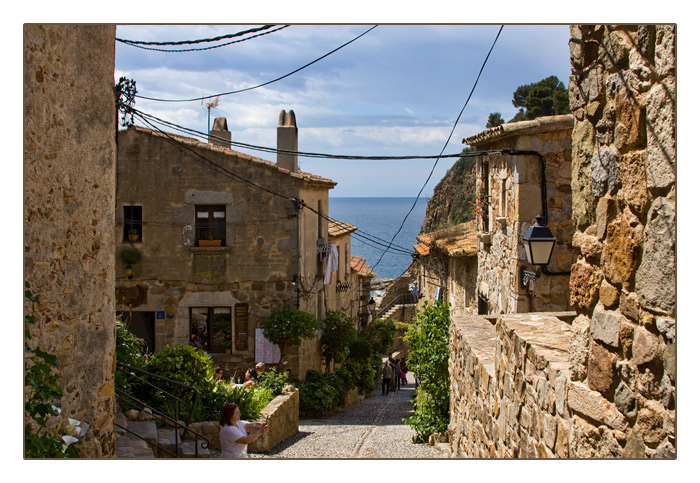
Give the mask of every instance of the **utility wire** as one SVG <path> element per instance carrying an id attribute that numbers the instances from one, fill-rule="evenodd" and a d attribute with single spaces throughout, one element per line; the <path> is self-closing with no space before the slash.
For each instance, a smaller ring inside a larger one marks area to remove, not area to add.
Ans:
<path id="1" fill-rule="evenodd" d="M 251 33 L 253 33 L 272 28 L 275 25 L 264 25 L 264 26 L 243 31 L 233 34 L 229 34 L 212 38 L 206 39 L 175 41 L 166 42 L 146 41 L 139 41 L 116 38 L 116 40 L 124 43 L 146 45 L 175 45 L 194 44 L 218 41 L 241 36 Z"/>
<path id="2" fill-rule="evenodd" d="M 164 49 L 147 47 L 130 42 L 121 40 L 125 44 L 142 49 L 161 52 L 184 52 L 203 51 L 210 50 L 242 42 L 256 38 L 273 33 L 288 27 L 290 25 L 285 25 L 270 31 L 261 33 L 242 39 L 236 40 L 213 46 L 199 48 L 181 49 Z"/>
<path id="3" fill-rule="evenodd" d="M 199 101 L 212 98 L 239 93 L 259 88 L 276 82 L 292 75 L 304 69 L 325 58 L 360 38 L 368 33 L 378 26 L 375 25 L 358 36 L 333 50 L 295 70 L 282 76 L 259 85 L 254 86 L 242 89 L 219 94 L 189 99 L 161 99 L 135 95 L 142 99 L 163 102 L 184 102 Z"/>
<path id="4" fill-rule="evenodd" d="M 444 152 L 451 138 L 462 115 L 470 100 L 492 51 L 503 29 L 503 24 L 499 30 L 497 35 L 482 65 L 471 91 L 454 124 L 446 142 L 441 151 L 440 156 Z M 407 219 L 415 207 L 419 198 L 431 177 L 436 167 L 440 157 L 438 157 L 435 162 L 426 180 L 418 194 L 411 208 L 403 220 L 399 228 L 393 237 L 390 243 L 390 247 L 392 245 L 394 240 L 402 229 Z M 371 268 L 372 272 L 382 260 L 385 254 L 382 254 L 377 263 Z"/>
<path id="5" fill-rule="evenodd" d="M 464 153 L 431 155 L 383 156 L 370 156 L 340 155 L 295 151 L 281 149 L 254 145 L 233 141 L 201 132 L 172 123 L 135 109 L 132 111 L 143 119 L 148 119 L 155 123 L 159 123 L 178 131 L 207 141 L 212 139 L 240 148 L 276 154 L 287 154 L 310 158 L 353 160 L 404 160 L 417 159 L 456 158 L 463 157 Z"/>
<path id="6" fill-rule="evenodd" d="M 275 192 L 267 188 L 241 177 L 190 148 L 178 140 L 168 133 L 161 130 L 149 123 L 149 121 L 142 118 L 142 120 L 153 127 L 153 129 L 162 134 L 173 143 L 176 144 L 181 151 L 188 151 L 190 155 L 201 162 L 210 166 L 216 170 L 220 171 L 236 180 L 244 183 L 273 195 L 295 202 L 300 206 L 306 208 L 341 227 L 339 222 L 330 218 L 314 209 L 301 200 Z M 414 252 L 398 247 L 391 247 L 381 242 L 379 238 L 358 234 L 357 236 L 383 247 L 387 250 L 392 249 L 392 253 L 411 254 Z M 139 113 L 135 113 L 136 117 L 140 117 Z"/>

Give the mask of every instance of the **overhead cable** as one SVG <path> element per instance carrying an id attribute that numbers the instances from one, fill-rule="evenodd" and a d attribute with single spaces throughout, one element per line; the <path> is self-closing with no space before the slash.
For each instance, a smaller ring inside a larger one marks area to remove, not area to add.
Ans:
<path id="1" fill-rule="evenodd" d="M 289 27 L 289 25 L 285 25 L 269 31 L 253 35 L 242 39 L 236 40 L 213 46 L 199 48 L 181 49 L 167 49 L 148 47 L 142 45 L 138 45 L 130 41 L 127 41 L 116 39 L 128 45 L 142 49 L 161 52 L 184 52 L 203 51 L 210 50 L 246 41 L 266 35 L 270 34 Z"/>
<path id="2" fill-rule="evenodd" d="M 448 144 L 464 111 L 468 104 L 472 96 L 491 53 L 503 29 L 503 25 L 502 25 L 483 63 L 469 95 L 465 103 L 456 119 L 448 138 L 443 147 L 440 154 L 442 155 Z M 390 246 L 403 227 L 407 219 L 415 207 L 419 198 L 431 177 L 436 167 L 440 157 L 438 157 L 435 162 L 426 180 L 418 194 L 412 206 L 407 214 L 404 218 L 399 228 L 393 237 L 390 243 Z M 371 268 L 372 272 L 382 260 L 385 254 L 382 254 L 377 263 Z"/>
<path id="3" fill-rule="evenodd" d="M 196 137 L 207 141 L 211 139 L 243 149 L 247 149 L 276 154 L 287 154 L 310 158 L 336 159 L 349 160 L 399 160 L 422 159 L 449 158 L 459 158 L 465 155 L 461 153 L 452 154 L 426 155 L 384 156 L 370 156 L 340 155 L 295 151 L 254 145 L 233 141 L 191 129 L 160 119 L 152 115 L 134 109 L 133 112 L 138 114 L 143 119 L 149 119 L 153 122 L 165 125 L 173 129 Z"/>
<path id="4" fill-rule="evenodd" d="M 333 50 L 295 70 L 289 73 L 259 85 L 233 91 L 212 95 L 188 99 L 161 99 L 142 96 L 135 96 L 142 99 L 163 102 L 186 102 L 199 101 L 227 95 L 239 93 L 259 88 L 276 82 L 292 75 L 312 65 L 357 40 L 368 33 L 378 26 L 376 25 L 373 26 L 361 34 L 349 41 Z"/>
<path id="5" fill-rule="evenodd" d="M 269 29 L 276 25 L 264 25 L 264 26 L 243 31 L 233 34 L 229 34 L 207 39 L 206 39 L 175 41 L 164 42 L 150 41 L 140 41 L 116 38 L 117 41 L 130 44 L 151 45 L 177 45 L 194 44 L 210 42 L 214 42 L 227 39 L 228 38 L 233 38 Z"/>

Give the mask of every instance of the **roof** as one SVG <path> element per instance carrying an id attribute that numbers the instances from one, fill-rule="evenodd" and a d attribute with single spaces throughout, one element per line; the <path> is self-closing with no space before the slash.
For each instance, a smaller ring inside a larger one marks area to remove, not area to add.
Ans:
<path id="1" fill-rule="evenodd" d="M 342 222 L 329 218 L 328 229 L 328 233 L 329 237 L 334 238 L 347 234 L 349 234 L 357 230 L 358 227 L 347 223 Z"/>
<path id="2" fill-rule="evenodd" d="M 352 255 L 351 258 L 350 265 L 352 270 L 357 272 L 361 276 L 369 276 L 374 277 L 377 275 L 371 271 L 370 267 L 366 263 L 366 259 L 361 257 Z"/>
<path id="3" fill-rule="evenodd" d="M 551 116 L 537 118 L 533 120 L 510 123 L 506 123 L 484 131 L 480 133 L 463 139 L 463 144 L 475 146 L 514 136 L 560 130 L 573 129 L 574 119 L 572 114 Z"/>
<path id="4" fill-rule="evenodd" d="M 416 239 L 420 242 L 413 247 L 419 255 L 424 256 L 429 255 L 432 250 L 436 250 L 445 253 L 446 255 L 456 257 L 476 255 L 478 250 L 477 237 L 476 220 L 471 221 L 433 232 L 420 235 Z"/>
<path id="5" fill-rule="evenodd" d="M 332 188 L 338 183 L 334 181 L 314 174 L 299 171 L 293 172 L 287 169 L 281 168 L 276 163 L 235 151 L 227 147 L 220 146 L 195 139 L 170 133 L 166 133 L 138 126 L 130 126 L 127 131 L 132 129 L 138 132 L 152 135 L 156 137 L 169 138 L 176 140 L 191 147 L 202 150 L 220 153 L 241 159 L 250 161 L 270 169 L 274 169 L 280 172 L 287 174 L 292 177 L 300 179 L 308 183 L 322 186 Z"/>

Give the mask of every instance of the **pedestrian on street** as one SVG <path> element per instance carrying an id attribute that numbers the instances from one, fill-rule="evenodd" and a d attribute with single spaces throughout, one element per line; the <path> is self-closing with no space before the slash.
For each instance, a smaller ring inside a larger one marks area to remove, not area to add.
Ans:
<path id="1" fill-rule="evenodd" d="M 395 386 L 397 390 L 400 390 L 401 380 L 401 373 L 400 364 L 398 360 L 399 359 L 393 361 L 394 368 Z"/>
<path id="2" fill-rule="evenodd" d="M 408 370 L 405 358 L 402 358 L 400 362 L 401 374 L 402 383 L 407 386 L 407 381 L 406 377 Z"/>
<path id="3" fill-rule="evenodd" d="M 263 435 L 267 433 L 269 429 L 267 424 L 261 425 L 253 424 L 240 420 L 240 410 L 236 403 L 225 403 L 223 407 L 219 424 L 221 427 L 220 432 L 221 454 L 222 458 L 247 458 L 247 452 L 248 444 L 253 442 Z"/>
<path id="4" fill-rule="evenodd" d="M 382 369 L 382 395 L 388 395 L 388 394 L 393 376 L 393 369 L 388 358 L 387 361 L 383 364 Z"/>
<path id="5" fill-rule="evenodd" d="M 396 388 L 396 372 L 393 358 L 390 357 L 388 360 L 391 368 L 392 374 L 391 376 L 390 389 L 391 392 L 395 392 Z"/>

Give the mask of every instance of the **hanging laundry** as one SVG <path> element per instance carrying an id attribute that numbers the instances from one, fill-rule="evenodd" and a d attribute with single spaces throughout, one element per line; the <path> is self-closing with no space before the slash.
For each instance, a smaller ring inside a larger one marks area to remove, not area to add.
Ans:
<path id="1" fill-rule="evenodd" d="M 330 285 L 332 277 L 332 273 L 338 269 L 338 261 L 339 257 L 336 243 L 331 243 L 327 262 L 325 275 L 324 282 L 325 285 Z"/>

